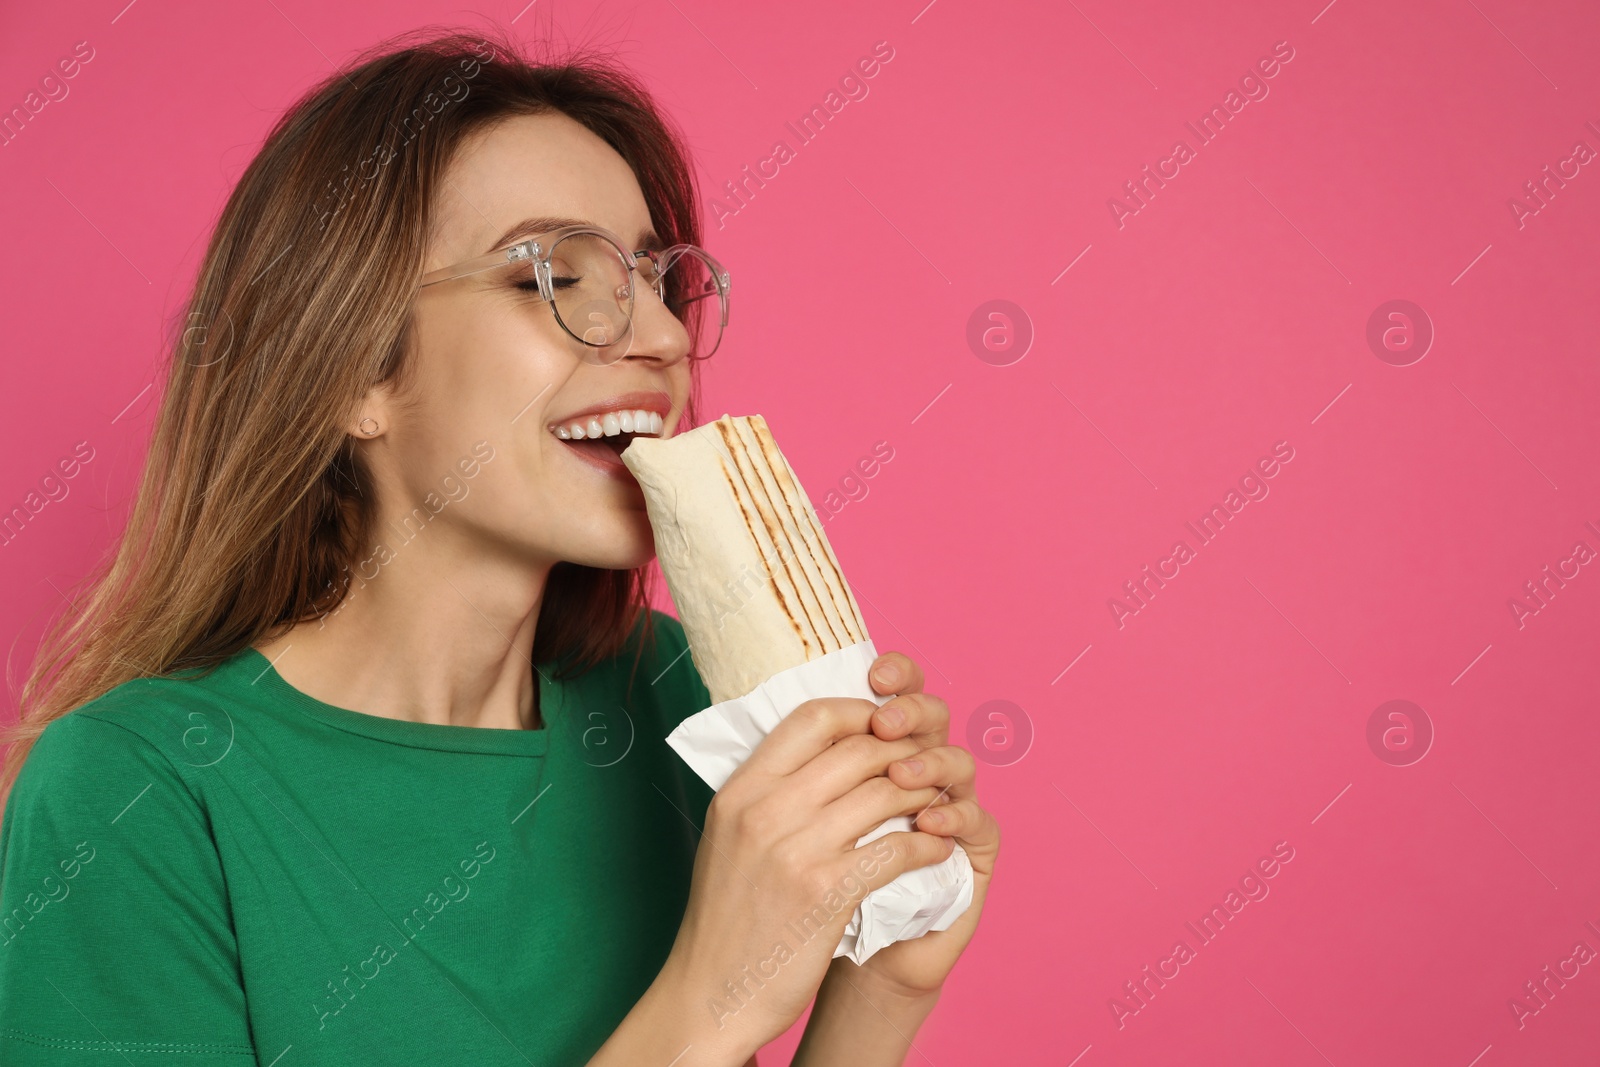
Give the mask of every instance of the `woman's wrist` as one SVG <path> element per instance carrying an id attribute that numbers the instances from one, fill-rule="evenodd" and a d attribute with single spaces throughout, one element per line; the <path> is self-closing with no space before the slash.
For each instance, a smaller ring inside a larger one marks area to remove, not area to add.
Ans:
<path id="1" fill-rule="evenodd" d="M 707 999 L 675 957 L 670 957 L 660 973 L 608 1041 L 589 1062 L 588 1067 L 634 1067 L 642 1063 L 670 1064 L 674 1067 L 744 1067 L 761 1043 L 737 1030 L 723 1025 L 707 1007 Z"/>
<path id="2" fill-rule="evenodd" d="M 842 958 L 834 961 L 821 985 L 804 1034 L 790 1067 L 818 1067 L 842 1063 L 858 1064 L 862 1067 L 888 1067 L 901 1064 L 914 1043 L 918 1030 L 939 1002 L 940 990 L 914 993 L 890 988 L 875 981 L 869 972 Z"/>

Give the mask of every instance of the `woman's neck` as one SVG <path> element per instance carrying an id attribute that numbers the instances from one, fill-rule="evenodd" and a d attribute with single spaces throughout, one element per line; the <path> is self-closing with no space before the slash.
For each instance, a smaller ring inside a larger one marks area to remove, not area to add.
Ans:
<path id="1" fill-rule="evenodd" d="M 255 644 L 290 685 L 326 704 L 401 720 L 472 727 L 527 729 L 542 726 L 531 659 L 535 628 L 550 568 L 530 572 L 525 564 L 480 557 L 467 564 L 416 544 L 392 553 L 380 567 L 367 566 L 354 575 L 346 600 L 324 617 L 299 624 L 278 638 Z"/>

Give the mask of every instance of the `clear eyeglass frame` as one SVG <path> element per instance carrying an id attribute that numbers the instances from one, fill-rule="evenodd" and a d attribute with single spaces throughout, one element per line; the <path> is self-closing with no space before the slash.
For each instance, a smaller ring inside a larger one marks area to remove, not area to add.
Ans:
<path id="1" fill-rule="evenodd" d="M 421 289 L 492 270 L 526 263 L 531 265 L 539 289 L 526 295 L 550 305 L 556 321 L 567 335 L 583 345 L 586 360 L 603 364 L 614 362 L 627 350 L 621 344 L 630 338 L 634 305 L 634 286 L 627 284 L 626 305 L 619 303 L 628 323 L 615 339 L 596 343 L 575 331 L 563 320 L 554 298 L 556 292 L 551 269 L 551 256 L 562 239 L 579 234 L 593 234 L 606 240 L 615 248 L 625 272 L 639 275 L 664 303 L 668 297 L 664 289 L 665 275 L 684 255 L 699 256 L 707 266 L 710 286 L 705 291 L 689 295 L 682 303 L 688 306 L 715 294 L 719 299 L 716 340 L 706 353 L 690 352 L 689 359 L 706 361 L 718 349 L 728 321 L 730 281 L 729 272 L 702 247 L 685 243 L 658 250 L 640 250 L 629 253 L 616 235 L 601 227 L 584 225 L 562 227 L 518 242 L 498 250 L 431 271 L 420 278 L 417 288 Z M 649 263 L 648 275 L 638 266 L 641 258 Z"/>

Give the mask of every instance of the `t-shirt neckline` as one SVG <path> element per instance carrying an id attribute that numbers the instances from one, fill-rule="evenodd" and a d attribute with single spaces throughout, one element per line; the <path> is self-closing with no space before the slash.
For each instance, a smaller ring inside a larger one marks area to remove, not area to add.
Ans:
<path id="1" fill-rule="evenodd" d="M 543 757 L 549 749 L 549 724 L 561 701 L 561 685 L 535 670 L 541 722 L 540 729 L 510 729 L 415 722 L 361 712 L 325 703 L 294 687 L 278 673 L 271 660 L 251 645 L 241 652 L 241 664 L 252 676 L 252 684 L 263 687 L 266 693 L 310 717 L 342 731 L 410 747 L 453 752 Z"/>

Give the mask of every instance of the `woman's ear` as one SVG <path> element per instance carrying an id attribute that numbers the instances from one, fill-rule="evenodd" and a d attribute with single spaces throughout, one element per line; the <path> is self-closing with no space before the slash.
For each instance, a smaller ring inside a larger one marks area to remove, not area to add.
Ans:
<path id="1" fill-rule="evenodd" d="M 345 432 L 351 436 L 364 440 L 375 438 L 388 431 L 392 425 L 392 414 L 395 408 L 389 383 L 385 382 L 372 386 L 355 405 L 346 420 Z"/>

